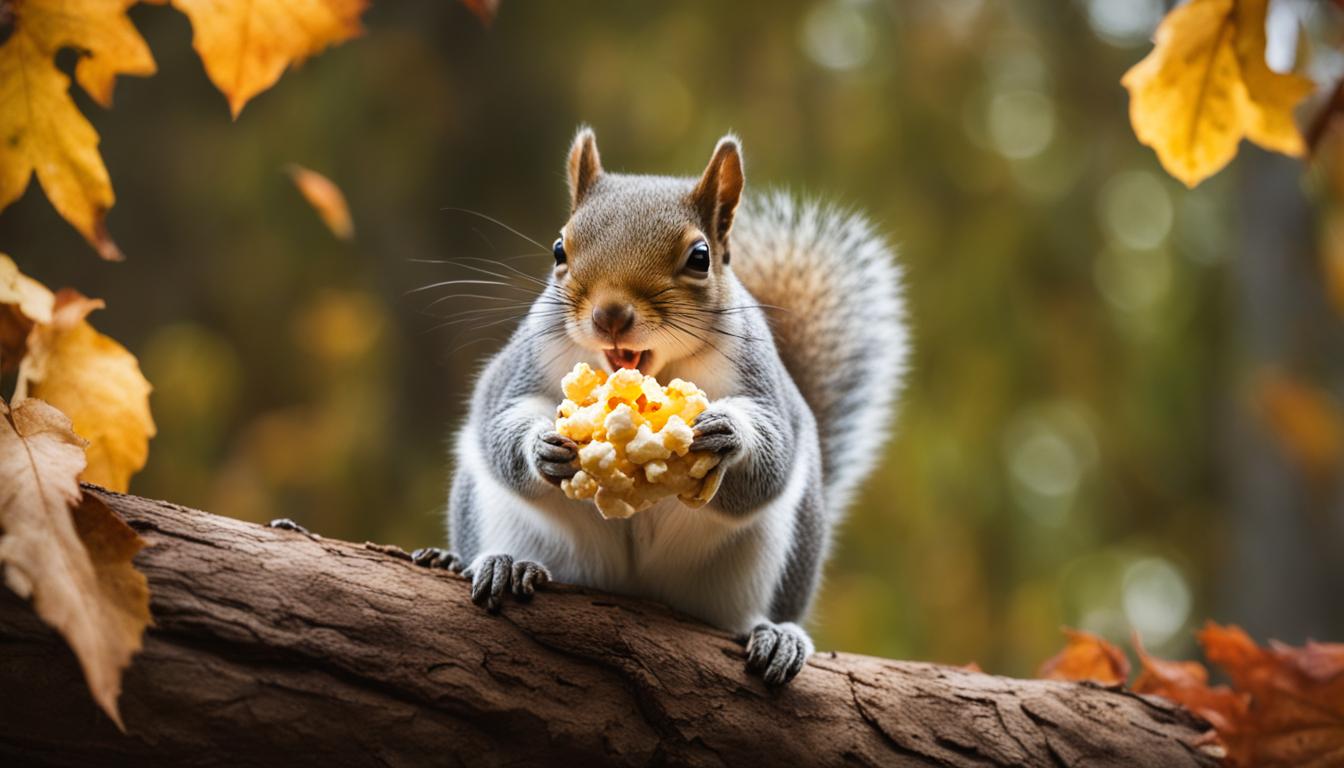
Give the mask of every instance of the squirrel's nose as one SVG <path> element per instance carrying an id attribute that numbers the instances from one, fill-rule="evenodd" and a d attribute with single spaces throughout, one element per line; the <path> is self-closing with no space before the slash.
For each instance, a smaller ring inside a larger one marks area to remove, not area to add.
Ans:
<path id="1" fill-rule="evenodd" d="M 635 311 L 633 305 L 620 303 L 609 303 L 594 307 L 592 314 L 592 322 L 598 330 L 609 335 L 614 340 L 633 326 L 635 319 Z"/>

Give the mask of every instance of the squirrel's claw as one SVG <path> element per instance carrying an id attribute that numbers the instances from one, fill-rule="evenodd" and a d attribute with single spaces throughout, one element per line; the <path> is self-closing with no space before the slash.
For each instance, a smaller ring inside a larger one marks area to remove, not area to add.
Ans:
<path id="1" fill-rule="evenodd" d="M 578 472 L 578 444 L 555 431 L 541 434 L 535 453 L 536 466 L 541 475 L 550 483 L 557 485 L 563 480 L 573 477 Z"/>
<path id="2" fill-rule="evenodd" d="M 411 561 L 416 565 L 423 567 L 445 569 L 453 573 L 460 573 L 463 569 L 464 565 L 455 553 L 443 548 L 435 547 L 427 547 L 415 550 L 411 554 Z"/>
<path id="3" fill-rule="evenodd" d="M 498 612 L 502 606 L 504 595 L 510 591 L 520 600 L 529 600 L 536 590 L 552 580 L 550 572 L 541 564 L 526 560 L 515 560 L 507 554 L 482 555 L 462 573 L 472 579 L 471 597 L 473 602 L 484 607 L 491 612 Z"/>
<path id="4" fill-rule="evenodd" d="M 800 672 L 814 649 L 811 639 L 801 627 L 791 622 L 779 623 L 763 622 L 754 627 L 747 641 L 747 670 L 760 674 L 767 685 L 776 686 L 788 683 Z"/>
<path id="5" fill-rule="evenodd" d="M 536 589 L 546 585 L 551 579 L 551 575 L 545 567 L 532 561 L 519 560 L 514 562 L 512 574 L 512 591 L 516 598 L 523 601 L 530 600 Z"/>
<path id="6" fill-rule="evenodd" d="M 693 423 L 694 439 L 690 446 L 691 451 L 707 451 L 724 455 L 738 450 L 741 446 L 741 439 L 732 418 L 726 414 L 711 409 L 701 414 Z"/>

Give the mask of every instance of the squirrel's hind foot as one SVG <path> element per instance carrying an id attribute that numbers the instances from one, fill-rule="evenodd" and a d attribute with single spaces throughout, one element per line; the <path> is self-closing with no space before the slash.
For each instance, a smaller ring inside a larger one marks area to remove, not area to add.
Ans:
<path id="1" fill-rule="evenodd" d="M 465 565 L 456 554 L 446 549 L 437 547 L 427 547 L 415 550 L 411 554 L 411 560 L 415 565 L 430 568 L 446 569 L 453 573 L 461 573 Z"/>
<path id="2" fill-rule="evenodd" d="M 766 685 L 777 686 L 788 683 L 799 673 L 814 650 L 814 646 L 806 631 L 793 622 L 778 623 L 762 622 L 753 628 L 747 640 L 746 646 L 748 670 L 761 675 Z"/>
<path id="3" fill-rule="evenodd" d="M 551 581 L 551 574 L 542 564 L 526 560 L 515 560 L 508 554 L 481 555 L 462 574 L 472 579 L 471 597 L 473 602 L 484 607 L 491 612 L 500 611 L 505 593 L 511 591 L 517 600 L 524 601 L 531 599 L 535 591 Z"/>

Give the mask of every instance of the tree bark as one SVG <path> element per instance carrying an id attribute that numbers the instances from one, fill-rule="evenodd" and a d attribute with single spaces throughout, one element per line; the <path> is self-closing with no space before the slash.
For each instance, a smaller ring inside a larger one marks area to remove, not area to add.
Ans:
<path id="1" fill-rule="evenodd" d="M 91 702 L 72 654 L 20 599 L 0 589 L 0 764 L 7 765 L 414 765 L 955 765 L 1148 765 L 1170 767 L 1217 764 L 1217 752 L 1204 737 L 1208 724 L 1165 700 L 1089 685 L 1003 678 L 955 668 L 820 652 L 789 687 L 772 691 L 744 671 L 744 650 L 734 638 L 652 603 L 554 584 L 530 603 L 510 602 L 495 616 L 470 603 L 465 579 L 415 567 L 398 551 L 275 530 L 159 502 L 92 489 L 148 540 L 136 563 L 149 579 L 155 625 L 125 676 L 120 706 L 128 731 L 123 735 Z"/>

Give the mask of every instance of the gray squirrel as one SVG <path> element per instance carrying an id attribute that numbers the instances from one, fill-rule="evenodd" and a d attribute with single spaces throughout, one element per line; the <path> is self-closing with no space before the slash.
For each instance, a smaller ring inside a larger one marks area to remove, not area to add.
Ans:
<path id="1" fill-rule="evenodd" d="M 743 198 L 744 174 L 737 138 L 721 138 L 699 179 L 604 172 L 593 132 L 581 127 L 568 156 L 570 215 L 553 247 L 555 263 L 549 280 L 515 333 L 478 376 L 466 423 L 455 438 L 456 466 L 448 506 L 451 549 L 427 548 L 412 553 L 417 564 L 460 571 L 472 580 L 471 600 L 496 612 L 508 593 L 525 600 L 551 579 L 654 599 L 746 638 L 747 667 L 773 686 L 788 682 L 800 671 L 815 647 L 803 628 L 835 530 L 858 485 L 871 472 L 887 437 L 908 350 L 898 271 L 891 249 L 862 216 L 780 193 Z M 718 452 L 724 467 L 721 486 L 710 504 L 693 510 L 673 497 L 627 519 L 602 519 L 589 501 L 570 500 L 557 485 L 577 471 L 577 445 L 554 431 L 561 377 L 581 360 L 595 368 L 637 367 L 645 375 L 691 380 L 708 394 L 711 406 L 695 421 L 692 449 Z"/>

